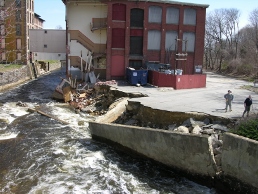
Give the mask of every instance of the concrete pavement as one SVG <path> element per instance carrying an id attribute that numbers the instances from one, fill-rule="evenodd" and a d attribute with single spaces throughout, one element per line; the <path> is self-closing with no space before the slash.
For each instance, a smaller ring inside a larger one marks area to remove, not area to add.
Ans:
<path id="1" fill-rule="evenodd" d="M 242 89 L 241 86 L 246 85 L 253 85 L 253 83 L 223 76 L 209 72 L 206 72 L 207 76 L 206 84 L 206 88 L 189 89 L 185 89 L 175 90 L 173 88 L 163 87 L 161 88 L 149 85 L 137 87 L 138 86 L 132 86 L 123 82 L 118 82 L 117 85 L 113 85 L 116 89 L 126 92 L 139 92 L 148 95 L 148 97 L 136 98 L 130 99 L 130 101 L 136 101 L 140 102 L 145 106 L 150 107 L 156 109 L 164 110 L 176 112 L 196 112 L 203 113 L 211 115 L 233 119 L 241 117 L 244 110 L 244 101 L 248 95 L 252 95 L 253 101 L 253 110 L 250 111 L 251 114 L 256 114 L 258 110 L 258 100 L 258 94 L 245 89 Z M 232 112 L 225 112 L 225 103 L 224 94 L 226 94 L 228 90 L 231 90 L 234 97 L 232 104 Z"/>

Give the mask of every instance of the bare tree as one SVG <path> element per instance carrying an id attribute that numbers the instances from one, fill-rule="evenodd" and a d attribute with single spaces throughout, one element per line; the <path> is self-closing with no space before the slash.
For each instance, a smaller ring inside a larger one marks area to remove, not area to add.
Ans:
<path id="1" fill-rule="evenodd" d="M 221 71 L 223 63 L 227 60 L 229 60 L 233 58 L 237 58 L 238 42 L 238 33 L 239 29 L 238 27 L 239 19 L 240 13 L 239 15 L 239 10 L 235 9 L 217 9 L 207 15 L 206 22 L 205 50 L 205 58 L 206 66 L 216 70 Z"/>
<path id="2" fill-rule="evenodd" d="M 255 37 L 256 49 L 258 52 L 258 8 L 255 9 L 251 12 L 249 16 L 249 20 L 251 24 L 251 27 L 255 28 L 254 29 Z"/>
<path id="3" fill-rule="evenodd" d="M 61 30 L 62 29 L 63 29 L 61 25 L 57 25 L 56 28 L 57 29 Z"/>
<path id="4" fill-rule="evenodd" d="M 231 52 L 231 57 L 236 59 L 237 58 L 238 42 L 239 21 L 240 12 L 236 9 L 231 8 L 233 9 L 227 9 L 226 12 L 225 30 L 224 33 L 228 47 L 230 54 Z"/>

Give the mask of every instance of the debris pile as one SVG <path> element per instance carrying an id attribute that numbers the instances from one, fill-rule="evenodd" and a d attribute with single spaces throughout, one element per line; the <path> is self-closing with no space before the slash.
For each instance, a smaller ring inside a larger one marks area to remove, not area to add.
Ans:
<path id="1" fill-rule="evenodd" d="M 87 83 L 78 81 L 75 77 L 75 79 L 70 78 L 68 79 L 61 78 L 62 80 L 56 88 L 54 94 L 53 93 L 53 98 L 57 99 L 62 100 L 66 103 L 70 103 L 68 104 L 75 109 L 75 112 L 80 112 L 80 111 L 96 116 L 105 114 L 107 111 L 108 106 L 115 100 L 115 99 L 114 95 L 110 100 L 110 96 L 108 93 L 109 89 L 108 85 L 112 85 L 117 84 L 115 80 L 103 82 L 98 80 L 97 82 L 93 84 L 91 83 Z"/>

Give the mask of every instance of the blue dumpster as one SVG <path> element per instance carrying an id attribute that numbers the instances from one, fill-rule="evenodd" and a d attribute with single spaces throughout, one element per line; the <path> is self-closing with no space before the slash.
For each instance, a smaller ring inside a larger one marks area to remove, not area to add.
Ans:
<path id="1" fill-rule="evenodd" d="M 141 85 L 145 85 L 147 84 L 148 70 L 136 70 L 129 68 L 127 68 L 126 73 L 128 82 L 133 85 L 139 84 Z"/>

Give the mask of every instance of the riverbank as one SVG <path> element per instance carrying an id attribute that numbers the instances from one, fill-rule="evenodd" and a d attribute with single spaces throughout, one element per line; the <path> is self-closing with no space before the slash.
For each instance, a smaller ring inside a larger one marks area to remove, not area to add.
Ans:
<path id="1" fill-rule="evenodd" d="M 0 72 L 0 92 L 3 91 L 5 91 L 12 88 L 20 85 L 30 80 L 35 79 L 38 77 L 51 72 L 52 71 L 56 70 L 62 67 L 62 66 L 61 62 L 55 62 L 57 63 L 50 64 L 48 68 L 45 67 L 45 68 L 39 63 L 30 64 L 26 65 L 21 65 L 21 67 L 13 69 L 8 69 L 8 71 L 5 70 L 1 71 Z"/>

